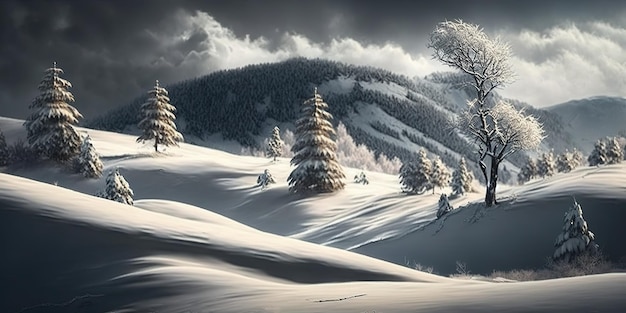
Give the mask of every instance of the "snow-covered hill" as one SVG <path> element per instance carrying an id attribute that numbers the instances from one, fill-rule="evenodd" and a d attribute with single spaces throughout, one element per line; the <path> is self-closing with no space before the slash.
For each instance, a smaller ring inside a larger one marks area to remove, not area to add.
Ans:
<path id="1" fill-rule="evenodd" d="M 593 146 L 596 141 L 607 136 L 615 136 L 621 133 L 622 135 L 626 133 L 626 127 L 624 123 L 626 120 L 626 99 L 617 97 L 599 97 L 601 96 L 584 99 L 571 101 L 546 108 L 547 110 L 560 116 L 564 124 L 566 131 L 572 134 L 572 137 L 582 149 L 588 153 L 593 149 Z"/>
<path id="2" fill-rule="evenodd" d="M 590 229 L 595 232 L 602 247 L 613 259 L 626 255 L 620 221 L 624 219 L 624 165 L 584 169 L 548 180 L 534 182 L 524 187 L 499 190 L 503 196 L 518 195 L 513 199 L 483 213 L 473 224 L 465 221 L 473 215 L 483 195 L 477 192 L 452 201 L 453 207 L 471 206 L 455 212 L 442 221 L 434 221 L 438 194 L 414 196 L 401 195 L 397 176 L 367 172 L 371 185 L 350 184 L 341 192 L 305 198 L 288 193 L 285 180 L 290 171 L 288 158 L 273 164 L 270 160 L 236 155 L 187 144 L 156 156 L 149 145 L 136 144 L 133 136 L 86 129 L 89 134 L 95 147 L 103 156 L 106 171 L 118 167 L 135 191 L 135 208 L 90 196 L 104 186 L 104 179 L 89 180 L 48 163 L 8 169 L 0 177 L 0 250 L 7 251 L 0 260 L 0 312 L 396 312 L 534 312 L 616 312 L 626 307 L 625 274 L 612 274 L 529 283 L 491 283 L 449 279 L 408 269 L 400 258 L 427 263 L 443 274 L 456 260 L 465 261 L 474 272 L 532 263 L 551 254 L 551 244 L 561 228 L 561 216 L 569 204 L 566 198 L 573 195 L 581 202 Z M 19 120 L 0 118 L 0 126 L 10 143 L 26 136 Z M 268 167 L 278 182 L 265 191 L 255 186 L 256 176 Z M 349 249 L 399 263 L 389 263 L 344 250 Z M 349 178 L 359 171 L 355 169 L 345 169 Z M 428 256 L 440 263 L 429 263 Z"/>

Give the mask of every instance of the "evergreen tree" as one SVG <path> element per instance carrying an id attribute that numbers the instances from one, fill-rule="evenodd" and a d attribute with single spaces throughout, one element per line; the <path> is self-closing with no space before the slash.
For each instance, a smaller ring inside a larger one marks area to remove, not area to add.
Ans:
<path id="1" fill-rule="evenodd" d="M 450 205 L 449 200 L 447 194 L 443 193 L 440 197 L 438 204 L 437 218 L 439 219 L 440 218 L 444 215 L 453 210 L 452 206 Z"/>
<path id="2" fill-rule="evenodd" d="M 451 175 L 448 169 L 442 161 L 440 157 L 436 156 L 432 162 L 432 181 L 433 195 L 435 187 L 443 188 L 448 186 L 450 182 Z"/>
<path id="3" fill-rule="evenodd" d="M 174 145 L 178 146 L 178 142 L 183 142 L 183 137 L 178 131 L 174 122 L 176 118 L 174 114 L 176 108 L 170 104 L 170 100 L 166 89 L 159 86 L 159 82 L 157 79 L 154 89 L 148 92 L 150 97 L 147 100 L 141 107 L 141 111 L 143 119 L 139 122 L 138 127 L 144 132 L 137 138 L 137 142 L 142 142 L 154 140 L 154 149 L 158 152 L 158 145 L 161 144 L 167 146 Z"/>
<path id="4" fill-rule="evenodd" d="M 96 178 L 101 177 L 103 169 L 103 165 L 99 156 L 91 142 L 91 138 L 87 135 L 82 142 L 79 155 L 77 160 L 78 164 L 78 169 L 85 177 L 90 178 Z"/>
<path id="5" fill-rule="evenodd" d="M 543 178 L 551 176 L 553 176 L 556 170 L 556 163 L 554 159 L 554 156 L 552 152 L 548 152 L 550 153 L 543 153 L 538 161 L 538 171 L 539 175 Z"/>
<path id="6" fill-rule="evenodd" d="M 24 122 L 27 132 L 28 142 L 37 153 L 56 161 L 67 161 L 78 154 L 81 142 L 81 137 L 72 125 L 78 125 L 78 121 L 82 116 L 70 103 L 75 101 L 74 96 L 67 90 L 72 87 L 70 82 L 58 76 L 64 72 L 61 68 L 57 68 L 54 61 L 53 67 L 46 70 L 43 78 L 38 88 L 40 93 L 33 101 L 29 108 L 34 111 Z"/>
<path id="7" fill-rule="evenodd" d="M 573 168 L 575 168 L 580 166 L 583 164 L 584 158 L 583 154 L 578 149 L 574 148 L 572 154 Z"/>
<path id="8" fill-rule="evenodd" d="M 417 193 L 419 190 L 419 186 L 417 182 L 417 167 L 415 162 L 406 162 L 401 165 L 399 172 L 399 175 L 402 192 L 407 193 Z"/>
<path id="9" fill-rule="evenodd" d="M 624 157 L 624 153 L 622 148 L 616 136 L 611 138 L 607 138 L 607 149 L 606 153 L 607 159 L 607 164 L 614 164 L 621 163 Z"/>
<path id="10" fill-rule="evenodd" d="M 523 166 L 518 174 L 518 183 L 522 184 L 531 180 L 539 175 L 539 170 L 537 164 L 537 163 L 534 159 L 530 158 L 529 157 L 525 165 Z"/>
<path id="11" fill-rule="evenodd" d="M 452 179 L 452 189 L 454 194 L 461 195 L 465 194 L 467 192 L 471 191 L 471 184 L 473 180 L 473 176 L 471 172 L 467 169 L 466 162 L 464 156 L 460 160 L 458 168 L 453 172 Z"/>
<path id="12" fill-rule="evenodd" d="M 107 199 L 130 205 L 133 205 L 133 198 L 134 194 L 128 183 L 125 179 L 120 173 L 118 168 L 114 169 L 116 170 L 110 171 L 106 179 L 106 185 L 105 190 L 97 195 L 98 196 Z"/>
<path id="13" fill-rule="evenodd" d="M 573 159 L 573 155 L 566 150 L 566 151 L 558 156 L 557 159 L 556 165 L 558 172 L 565 173 L 569 172 L 573 169 L 575 168 L 575 160 Z"/>
<path id="14" fill-rule="evenodd" d="M 369 184 L 369 180 L 368 179 L 362 170 L 360 173 L 361 174 L 355 175 L 354 180 L 355 183 L 359 183 L 364 185 L 368 185 Z"/>
<path id="15" fill-rule="evenodd" d="M 426 190 L 430 188 L 434 188 L 432 180 L 433 173 L 433 169 L 432 162 L 428 159 L 426 151 L 422 148 L 418 153 L 418 156 L 416 164 L 416 170 L 417 168 L 416 177 L 416 182 L 420 190 Z"/>
<path id="16" fill-rule="evenodd" d="M 273 158 L 273 161 L 276 161 L 276 158 L 282 156 L 284 143 L 281 138 L 280 135 L 280 130 L 277 126 L 273 128 L 272 136 L 269 140 L 268 145 L 266 151 L 266 156 L 269 157 Z"/>
<path id="17" fill-rule="evenodd" d="M 559 234 L 555 242 L 556 249 L 553 255 L 553 259 L 556 261 L 561 261 L 570 262 L 578 256 L 585 253 L 598 253 L 598 245 L 594 243 L 595 237 L 593 233 L 589 230 L 586 222 L 583 217 L 583 212 L 581 206 L 574 200 L 573 204 L 564 215 L 564 223 L 561 234 Z"/>
<path id="18" fill-rule="evenodd" d="M 326 111 L 328 107 L 315 88 L 314 97 L 304 102 L 301 112 L 301 118 L 296 121 L 296 141 L 292 149 L 294 155 L 290 163 L 296 167 L 288 177 L 289 191 L 296 192 L 312 191 L 320 193 L 336 191 L 344 188 L 345 184 L 342 180 L 346 177 L 336 157 L 337 145 L 334 138 L 335 131 L 331 123 L 332 115 Z"/>
<path id="19" fill-rule="evenodd" d="M 10 157 L 9 153 L 9 149 L 4 136 L 3 132 L 0 129 L 0 166 L 4 166 L 8 165 Z"/>
<path id="20" fill-rule="evenodd" d="M 271 174 L 268 169 L 265 169 L 263 174 L 262 172 L 262 174 L 258 176 L 257 181 L 258 186 L 260 186 L 263 188 L 261 189 L 266 189 L 269 185 L 270 184 L 276 183 L 276 182 Z"/>
<path id="21" fill-rule="evenodd" d="M 608 161 L 606 143 L 602 140 L 598 140 L 595 144 L 593 149 L 587 160 L 588 160 L 589 166 L 595 166 L 605 164 L 607 164 Z"/>

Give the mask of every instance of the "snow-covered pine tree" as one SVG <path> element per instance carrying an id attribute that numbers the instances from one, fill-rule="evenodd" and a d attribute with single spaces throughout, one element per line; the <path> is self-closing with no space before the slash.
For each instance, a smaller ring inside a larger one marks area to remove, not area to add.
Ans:
<path id="1" fill-rule="evenodd" d="M 573 166 L 574 168 L 578 167 L 582 165 L 584 160 L 584 156 L 583 156 L 582 152 L 575 148 L 574 148 L 572 152 L 572 158 Z"/>
<path id="2" fill-rule="evenodd" d="M 168 91 L 164 88 L 159 86 L 159 80 L 156 81 L 154 89 L 148 92 L 149 96 L 147 100 L 141 107 L 142 118 L 137 127 L 142 130 L 142 134 L 137 138 L 137 142 L 142 142 L 154 140 L 154 148 L 157 152 L 159 144 L 167 146 L 174 145 L 178 146 L 178 142 L 183 142 L 183 135 L 178 132 L 174 121 L 176 118 L 174 113 L 176 109 L 170 102 L 168 95 Z"/>
<path id="3" fill-rule="evenodd" d="M 101 160 L 92 143 L 89 134 L 83 140 L 80 148 L 80 152 L 77 160 L 78 164 L 78 169 L 85 177 L 90 178 L 96 178 L 101 177 L 103 169 L 103 165 Z"/>
<path id="4" fill-rule="evenodd" d="M 589 156 L 587 160 L 589 164 L 589 166 L 595 166 L 605 164 L 608 162 L 606 143 L 602 140 L 598 140 L 594 145 L 594 148 Z"/>
<path id="5" fill-rule="evenodd" d="M 471 172 L 467 168 L 466 162 L 464 156 L 460 160 L 458 167 L 453 173 L 452 178 L 452 189 L 454 194 L 458 195 L 462 195 L 471 190 L 471 184 L 473 180 L 473 176 Z"/>
<path id="6" fill-rule="evenodd" d="M 33 112 L 24 122 L 27 132 L 28 142 L 37 153 L 55 161 L 67 161 L 78 154 L 81 142 L 81 137 L 72 125 L 77 125 L 79 120 L 82 116 L 77 109 L 68 104 L 75 101 L 74 96 L 67 90 L 72 87 L 70 82 L 58 76 L 64 72 L 54 62 L 53 67 L 46 70 L 43 78 L 38 87 L 40 93 L 33 101 L 29 107 Z"/>
<path id="7" fill-rule="evenodd" d="M 434 193 L 435 187 L 443 188 L 448 186 L 450 183 L 451 176 L 450 172 L 439 156 L 436 156 L 432 162 L 432 183 L 433 195 Z"/>
<path id="8" fill-rule="evenodd" d="M 4 166 L 8 165 L 10 159 L 8 146 L 6 142 L 5 137 L 1 129 L 0 131 L 0 166 Z"/>
<path id="9" fill-rule="evenodd" d="M 402 192 L 407 193 L 417 193 L 419 189 L 417 182 L 417 166 L 415 162 L 410 161 L 402 164 L 399 171 L 399 175 Z"/>
<path id="10" fill-rule="evenodd" d="M 289 190 L 296 193 L 310 191 L 319 192 L 332 192 L 345 188 L 345 183 L 341 180 L 346 177 L 337 159 L 336 153 L 337 145 L 335 141 L 335 131 L 331 123 L 332 115 L 327 112 L 328 105 L 323 100 L 315 87 L 314 96 L 304 102 L 301 112 L 301 118 L 297 120 L 295 133 L 296 141 L 292 148 L 294 155 L 290 163 L 296 167 L 290 174 L 288 178 Z"/>
<path id="11" fill-rule="evenodd" d="M 273 129 L 272 136 L 269 140 L 268 145 L 266 151 L 266 156 L 272 158 L 275 163 L 276 159 L 276 158 L 282 156 L 284 143 L 281 138 L 280 135 L 280 130 L 278 126 L 275 126 Z"/>
<path id="12" fill-rule="evenodd" d="M 416 182 L 418 187 L 420 191 L 423 190 L 427 190 L 433 187 L 432 177 L 433 173 L 433 167 L 432 162 L 428 159 L 426 150 L 422 147 L 418 153 L 418 156 L 416 164 Z"/>
<path id="13" fill-rule="evenodd" d="M 620 144 L 617 137 L 613 137 L 611 138 L 607 138 L 607 142 L 606 146 L 607 150 L 606 152 L 607 160 L 607 164 L 614 164 L 621 163 L 624 157 L 624 154 L 623 149 Z"/>
<path id="14" fill-rule="evenodd" d="M 128 183 L 124 177 L 120 173 L 118 168 L 114 169 L 116 170 L 109 171 L 108 175 L 106 179 L 106 185 L 105 190 L 97 195 L 98 196 L 107 199 L 130 205 L 133 205 L 133 198 L 134 194 Z"/>
<path id="15" fill-rule="evenodd" d="M 444 215 L 453 210 L 453 207 L 450 205 L 449 200 L 447 194 L 443 193 L 440 197 L 438 204 L 437 218 L 439 219 L 440 218 Z"/>
<path id="16" fill-rule="evenodd" d="M 559 234 L 555 242 L 555 251 L 552 258 L 556 261 L 561 261 L 570 262 L 578 256 L 585 253 L 591 253 L 593 254 L 598 252 L 598 245 L 594 243 L 595 237 L 593 233 L 589 230 L 586 222 L 583 217 L 583 212 L 581 206 L 574 200 L 573 204 L 564 215 L 564 223 L 561 234 Z"/>
<path id="17" fill-rule="evenodd" d="M 260 186 L 263 188 L 261 189 L 266 189 L 269 185 L 270 184 L 276 183 L 276 182 L 271 174 L 268 169 L 265 169 L 263 174 L 262 172 L 262 174 L 258 176 L 257 181 L 258 186 Z"/>
<path id="18" fill-rule="evenodd" d="M 531 180 L 539 175 L 539 170 L 537 164 L 537 162 L 533 159 L 528 157 L 527 161 L 521 169 L 519 173 L 518 174 L 518 184 L 522 184 Z"/>
<path id="19" fill-rule="evenodd" d="M 550 153 L 543 153 L 538 161 L 538 171 L 539 175 L 543 178 L 551 176 L 553 176 L 556 171 L 556 164 L 553 153 L 549 152 Z"/>
<path id="20" fill-rule="evenodd" d="M 558 172 L 562 173 L 566 173 L 571 171 L 571 170 L 575 168 L 575 161 L 574 161 L 572 153 L 571 153 L 566 150 L 564 153 L 559 154 L 557 158 L 556 165 Z"/>

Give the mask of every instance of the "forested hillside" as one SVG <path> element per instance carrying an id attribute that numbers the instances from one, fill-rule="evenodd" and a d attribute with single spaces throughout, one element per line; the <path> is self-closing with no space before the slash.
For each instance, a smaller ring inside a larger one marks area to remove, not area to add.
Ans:
<path id="1" fill-rule="evenodd" d="M 235 140 L 245 146 L 257 147 L 275 124 L 290 125 L 297 118 L 300 105 L 312 95 L 313 87 L 317 86 L 335 118 L 334 123 L 343 122 L 356 142 L 365 144 L 375 152 L 398 157 L 403 161 L 412 158 L 419 147 L 425 147 L 430 153 L 440 155 L 447 165 L 455 167 L 460 156 L 464 156 L 469 160 L 475 160 L 475 152 L 472 144 L 451 127 L 456 114 L 466 106 L 469 91 L 462 85 L 463 77 L 456 74 L 434 74 L 423 79 L 417 78 L 413 79 L 378 68 L 358 66 L 332 61 L 316 59 L 295 58 L 279 63 L 251 65 L 238 69 L 225 70 L 167 86 L 172 103 L 177 109 L 178 124 L 183 134 L 201 138 L 220 132 L 225 139 Z M 146 99 L 146 95 L 141 95 L 129 104 L 88 122 L 86 126 L 104 130 L 123 131 L 134 128 L 139 120 L 139 107 Z M 568 135 L 561 132 L 558 117 L 548 112 L 528 107 L 530 113 L 536 114 L 544 123 L 549 138 L 547 142 L 559 150 L 567 146 Z M 526 156 L 519 152 L 510 158 L 511 163 L 518 166 L 524 163 Z"/>

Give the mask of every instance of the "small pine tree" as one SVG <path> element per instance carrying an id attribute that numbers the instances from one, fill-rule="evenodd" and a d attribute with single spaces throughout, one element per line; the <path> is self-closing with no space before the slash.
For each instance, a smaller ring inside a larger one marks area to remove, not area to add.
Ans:
<path id="1" fill-rule="evenodd" d="M 572 153 L 572 157 L 573 167 L 575 168 L 580 166 L 583 165 L 584 157 L 582 153 L 582 152 L 575 148 L 574 148 Z"/>
<path id="2" fill-rule="evenodd" d="M 447 194 L 443 193 L 440 197 L 438 204 L 437 218 L 439 219 L 440 218 L 444 215 L 453 210 L 453 207 L 450 205 L 449 200 Z"/>
<path id="3" fill-rule="evenodd" d="M 471 172 L 467 169 L 466 162 L 464 156 L 460 160 L 458 168 L 453 172 L 452 179 L 452 189 L 454 194 L 458 195 L 462 195 L 467 192 L 471 191 L 471 184 L 473 180 L 473 176 Z"/>
<path id="4" fill-rule="evenodd" d="M 178 142 L 183 142 L 183 136 L 178 131 L 174 122 L 176 118 L 174 114 L 176 108 L 170 104 L 170 100 L 166 89 L 159 86 L 159 82 L 157 79 L 154 89 L 148 92 L 150 97 L 147 100 L 141 107 L 143 119 L 139 122 L 138 127 L 144 132 L 137 138 L 137 142 L 142 142 L 154 140 L 154 146 L 155 152 L 158 151 L 158 145 L 161 144 L 167 146 L 175 145 L 178 146 Z"/>
<path id="5" fill-rule="evenodd" d="M 590 253 L 594 254 L 598 252 L 598 245 L 594 243 L 595 237 L 593 233 L 589 230 L 586 222 L 583 217 L 583 212 L 581 206 L 574 200 L 573 204 L 564 215 L 564 223 L 561 234 L 559 234 L 555 242 L 556 249 L 553 255 L 553 259 L 556 261 L 561 261 L 570 262 L 578 256 L 585 253 Z"/>
<path id="6" fill-rule="evenodd" d="M 369 184 L 369 180 L 368 179 L 362 170 L 360 173 L 361 174 L 355 175 L 354 180 L 355 183 L 359 183 L 364 185 L 368 185 Z"/>
<path id="7" fill-rule="evenodd" d="M 277 126 L 273 128 L 272 136 L 269 140 L 268 145 L 266 151 L 266 156 L 272 158 L 275 163 L 276 159 L 276 158 L 282 156 L 284 143 L 281 138 L 280 135 L 280 130 Z"/>
<path id="8" fill-rule="evenodd" d="M 0 129 L 0 166 L 4 166 L 8 165 L 10 158 L 9 149 L 5 139 L 5 137 L 2 131 Z"/>
<path id="9" fill-rule="evenodd" d="M 341 180 L 345 179 L 345 175 L 336 155 L 337 147 L 335 139 L 336 133 L 331 123 L 332 115 L 327 112 L 328 107 L 315 87 L 314 97 L 304 102 L 301 112 L 301 118 L 296 121 L 296 141 L 292 148 L 294 155 L 290 164 L 297 166 L 290 174 L 288 178 L 290 192 L 299 192 L 312 191 L 320 193 L 325 192 L 331 192 L 343 189 L 346 184 Z"/>
<path id="10" fill-rule="evenodd" d="M 435 187 L 443 188 L 448 186 L 450 183 L 451 175 L 448 169 L 442 161 L 440 157 L 436 156 L 432 162 L 432 183 L 433 195 Z"/>
<path id="11" fill-rule="evenodd" d="M 75 101 L 74 96 L 67 90 L 72 87 L 70 82 L 58 76 L 64 72 L 61 68 L 57 68 L 55 61 L 53 67 L 46 70 L 43 78 L 38 88 L 40 93 L 33 101 L 29 108 L 34 111 L 24 122 L 27 132 L 28 142 L 37 153 L 56 161 L 65 162 L 78 155 L 81 142 L 81 137 L 73 126 L 77 125 L 82 116 L 70 103 Z"/>
<path id="12" fill-rule="evenodd" d="M 97 178 L 102 176 L 103 166 L 102 162 L 92 143 L 91 144 L 91 139 L 88 134 L 84 139 L 81 145 L 80 152 L 77 160 L 78 164 L 78 169 L 85 177 L 90 178 Z"/>
<path id="13" fill-rule="evenodd" d="M 262 187 L 262 189 L 266 189 L 269 185 L 269 184 L 273 184 L 276 183 L 276 182 L 271 174 L 268 169 L 265 169 L 263 173 L 257 177 L 257 185 Z"/>
<path id="14" fill-rule="evenodd" d="M 560 154 L 557 158 L 556 165 L 558 172 L 562 173 L 566 173 L 571 171 L 571 170 L 575 168 L 575 160 L 573 159 L 573 155 L 566 150 L 564 153 Z"/>
<path id="15" fill-rule="evenodd" d="M 420 190 L 417 181 L 417 167 L 415 162 L 407 162 L 402 164 L 399 171 L 399 175 L 402 192 L 407 193 L 416 193 Z"/>
<path id="16" fill-rule="evenodd" d="M 543 153 L 541 157 L 538 161 L 538 174 L 543 178 L 551 176 L 553 176 L 556 171 L 556 164 L 553 153 L 549 152 L 550 153 Z"/>
<path id="17" fill-rule="evenodd" d="M 537 164 L 537 163 L 534 159 L 530 158 L 528 158 L 524 166 L 523 166 L 518 174 L 518 182 L 519 184 L 523 184 L 538 176 L 539 174 L 539 170 Z"/>
<path id="18" fill-rule="evenodd" d="M 594 148 L 589 156 L 587 160 L 589 164 L 589 166 L 596 166 L 604 164 L 606 164 L 608 160 L 607 154 L 607 150 L 605 142 L 603 140 L 599 140 L 594 144 Z"/>
<path id="19" fill-rule="evenodd" d="M 621 163 L 624 157 L 624 153 L 622 148 L 616 136 L 611 138 L 607 138 L 607 142 L 606 146 L 607 150 L 606 149 L 607 164 L 614 164 Z"/>
<path id="20" fill-rule="evenodd" d="M 432 162 L 428 159 L 426 151 L 422 148 L 418 153 L 418 156 L 416 164 L 417 170 L 417 174 L 416 178 L 417 184 L 420 190 L 427 190 L 433 187 L 432 179 L 433 169 Z"/>
<path id="21" fill-rule="evenodd" d="M 128 183 L 125 179 L 120 173 L 118 168 L 114 169 L 116 170 L 110 171 L 106 179 L 106 185 L 105 190 L 97 195 L 98 196 L 107 199 L 130 205 L 133 205 L 133 198 L 134 194 Z"/>

